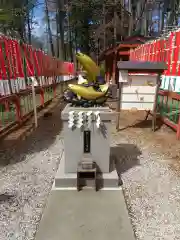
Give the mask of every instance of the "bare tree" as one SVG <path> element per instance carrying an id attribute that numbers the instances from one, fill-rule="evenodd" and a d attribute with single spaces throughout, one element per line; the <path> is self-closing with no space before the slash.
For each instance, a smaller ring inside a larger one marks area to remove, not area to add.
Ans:
<path id="1" fill-rule="evenodd" d="M 52 56 L 55 56 L 55 54 L 53 40 L 51 29 L 49 15 L 48 7 L 48 3 L 47 0 L 45 0 L 45 15 L 47 23 L 47 28 L 48 32 L 49 40 L 51 51 Z"/>

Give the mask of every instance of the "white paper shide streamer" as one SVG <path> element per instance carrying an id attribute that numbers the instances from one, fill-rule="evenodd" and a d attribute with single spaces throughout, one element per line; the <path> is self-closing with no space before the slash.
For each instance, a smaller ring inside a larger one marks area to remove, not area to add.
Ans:
<path id="1" fill-rule="evenodd" d="M 94 113 L 96 117 L 96 126 L 99 130 L 101 122 L 100 116 L 100 113 L 101 112 L 97 111 Z"/>
<path id="2" fill-rule="evenodd" d="M 86 114 L 87 118 L 87 128 L 90 129 L 92 124 L 93 118 L 92 120 L 93 114 L 93 112 L 92 111 L 88 111 Z"/>
<path id="3" fill-rule="evenodd" d="M 70 111 L 69 113 L 68 120 L 68 128 L 72 129 L 75 123 L 74 121 L 75 119 L 75 115 L 74 111 Z"/>
<path id="4" fill-rule="evenodd" d="M 86 127 L 87 129 L 91 129 L 91 126 L 93 122 L 93 114 L 95 117 L 95 124 L 97 128 L 100 128 L 101 121 L 100 116 L 100 112 L 98 111 L 95 112 L 91 111 L 86 112 L 82 111 L 76 113 L 75 111 L 70 111 L 68 117 L 68 128 L 71 129 L 74 127 L 81 129 L 82 127 Z"/>
<path id="5" fill-rule="evenodd" d="M 86 114 L 82 111 L 78 113 L 77 127 L 78 128 L 80 129 L 81 128 L 84 126 L 85 115 Z"/>

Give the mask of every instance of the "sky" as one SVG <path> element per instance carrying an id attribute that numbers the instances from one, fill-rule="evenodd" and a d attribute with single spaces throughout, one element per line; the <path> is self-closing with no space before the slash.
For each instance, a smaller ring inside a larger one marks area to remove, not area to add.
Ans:
<path id="1" fill-rule="evenodd" d="M 45 25 L 43 21 L 44 13 L 43 5 L 44 1 L 42 0 L 37 1 L 39 2 L 38 6 L 36 7 L 35 7 L 33 15 L 34 15 L 34 21 L 35 21 L 39 24 L 34 25 L 33 28 L 32 32 L 33 34 L 34 35 L 38 37 L 41 37 L 43 34 L 45 30 Z"/>

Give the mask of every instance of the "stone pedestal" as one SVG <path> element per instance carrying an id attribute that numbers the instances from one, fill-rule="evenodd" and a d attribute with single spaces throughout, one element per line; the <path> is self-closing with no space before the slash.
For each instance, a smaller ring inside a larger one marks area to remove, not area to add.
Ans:
<path id="1" fill-rule="evenodd" d="M 118 95 L 117 94 L 117 84 L 110 84 L 109 88 L 111 92 L 112 96 L 110 96 L 114 99 L 116 99 Z"/>
<path id="2" fill-rule="evenodd" d="M 110 151 L 110 133 L 111 121 L 113 116 L 112 111 L 108 107 L 88 108 L 83 108 L 71 107 L 68 104 L 62 112 L 62 116 L 64 136 L 64 141 L 65 163 L 65 173 L 76 173 L 77 171 L 78 162 L 82 160 L 84 156 L 84 131 L 90 130 L 90 151 L 89 155 L 90 155 L 93 161 L 95 161 L 100 171 L 104 173 L 108 173 L 110 169 L 109 165 Z M 99 129 L 96 127 L 94 113 L 92 116 L 93 120 L 90 129 L 85 128 L 79 129 L 76 126 L 73 130 L 68 128 L 68 119 L 70 110 L 77 113 L 82 111 L 85 112 L 91 111 L 94 112 L 100 111 L 100 115 L 101 125 Z"/>
<path id="3" fill-rule="evenodd" d="M 96 163 L 97 167 L 99 181 L 102 180 L 109 187 L 113 187 L 118 184 L 117 178 L 118 179 L 116 171 L 110 173 L 110 137 L 111 121 L 115 116 L 112 111 L 109 107 L 85 108 L 75 107 L 71 107 L 69 103 L 62 112 L 63 129 L 64 133 L 64 157 L 61 162 L 57 174 L 55 181 L 55 187 L 74 187 L 76 184 L 76 178 L 78 163 L 86 158 L 90 158 Z M 69 112 L 74 111 L 76 115 L 80 112 L 86 112 L 92 111 L 92 122 L 89 128 L 86 128 L 86 124 L 81 128 L 77 128 L 76 125 L 72 129 L 68 127 Z M 84 132 L 89 130 L 90 134 L 90 149 L 89 153 L 84 153 Z M 100 122 L 101 120 L 100 128 L 97 128 L 95 115 L 96 111 L 100 113 Z"/>

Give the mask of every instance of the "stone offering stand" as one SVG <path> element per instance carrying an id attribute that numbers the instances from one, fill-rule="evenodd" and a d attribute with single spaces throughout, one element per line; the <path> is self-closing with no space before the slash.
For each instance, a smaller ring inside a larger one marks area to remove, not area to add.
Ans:
<path id="1" fill-rule="evenodd" d="M 55 180 L 54 188 L 71 187 L 77 187 L 78 191 L 82 186 L 95 186 L 96 190 L 102 187 L 118 187 L 118 176 L 116 170 L 113 170 L 113 164 L 110 163 L 110 131 L 112 119 L 115 117 L 115 114 L 108 106 L 104 107 L 97 107 L 87 108 L 75 107 L 71 107 L 71 104 L 68 104 L 62 112 L 61 116 L 63 121 L 64 141 L 64 155 L 61 161 Z"/>

